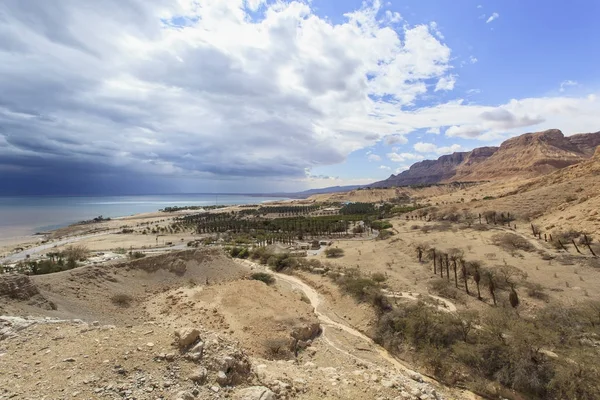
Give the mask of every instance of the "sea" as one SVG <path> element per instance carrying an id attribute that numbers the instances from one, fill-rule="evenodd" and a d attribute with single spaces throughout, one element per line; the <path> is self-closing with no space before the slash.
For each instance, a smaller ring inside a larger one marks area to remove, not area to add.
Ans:
<path id="1" fill-rule="evenodd" d="M 110 218 L 127 216 L 141 213 L 154 212 L 169 206 L 200 206 L 221 205 L 254 204 L 287 199 L 283 197 L 269 197 L 248 195 L 226 194 L 178 194 L 174 195 L 142 195 L 130 196 L 70 197 L 48 196 L 0 197 L 0 239 L 21 237 L 60 228 L 80 221 L 92 219 L 99 216 Z"/>

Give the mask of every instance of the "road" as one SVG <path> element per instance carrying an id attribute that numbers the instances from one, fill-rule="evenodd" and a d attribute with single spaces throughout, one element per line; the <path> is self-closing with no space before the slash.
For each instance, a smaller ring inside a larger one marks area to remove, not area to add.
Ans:
<path id="1" fill-rule="evenodd" d="M 23 251 L 10 255 L 0 259 L 0 264 L 8 264 L 13 263 L 24 260 L 29 256 L 60 246 L 67 244 L 74 243 L 83 240 L 91 238 L 105 235 L 115 233 L 111 231 L 106 231 L 108 232 L 72 237 L 68 238 L 50 242 L 37 246 L 32 247 Z"/>

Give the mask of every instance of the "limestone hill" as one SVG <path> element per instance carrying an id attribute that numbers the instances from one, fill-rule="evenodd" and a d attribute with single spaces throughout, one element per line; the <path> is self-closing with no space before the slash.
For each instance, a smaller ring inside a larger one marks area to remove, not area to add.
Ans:
<path id="1" fill-rule="evenodd" d="M 408 170 L 396 175 L 392 175 L 386 180 L 374 183 L 370 187 L 382 187 L 433 184 L 437 183 L 454 182 L 483 181 L 516 178 L 533 178 L 584 161 L 593 155 L 596 147 L 600 144 L 600 132 L 576 135 L 565 137 L 560 130 L 555 129 L 547 131 L 525 134 L 508 140 L 502 143 L 500 147 L 487 147 L 477 148 L 469 152 L 459 152 L 442 156 L 436 160 L 427 160 L 416 163 Z"/>

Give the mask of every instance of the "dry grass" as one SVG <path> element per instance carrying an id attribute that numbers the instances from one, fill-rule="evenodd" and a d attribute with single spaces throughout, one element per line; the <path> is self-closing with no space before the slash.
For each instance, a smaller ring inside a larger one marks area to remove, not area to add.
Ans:
<path id="1" fill-rule="evenodd" d="M 133 297 L 127 294 L 121 293 L 117 294 L 115 294 L 111 297 L 111 301 L 114 305 L 125 308 L 130 307 L 132 302 L 133 302 Z"/>
<path id="2" fill-rule="evenodd" d="M 492 236 L 492 243 L 497 246 L 500 247 L 509 252 L 512 252 L 520 250 L 530 252 L 535 249 L 533 245 L 526 239 L 516 234 L 512 233 L 500 233 Z"/>

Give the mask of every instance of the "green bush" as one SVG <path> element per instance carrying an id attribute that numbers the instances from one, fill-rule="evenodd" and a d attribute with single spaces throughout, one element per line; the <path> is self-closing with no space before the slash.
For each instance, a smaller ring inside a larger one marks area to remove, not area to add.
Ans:
<path id="1" fill-rule="evenodd" d="M 253 280 L 256 280 L 261 281 L 268 285 L 275 283 L 275 279 L 274 276 L 268 273 L 262 272 L 256 272 L 258 273 L 254 273 L 249 277 Z"/>
<path id="2" fill-rule="evenodd" d="M 380 230 L 392 228 L 393 226 L 389 221 L 383 220 L 376 220 L 371 222 L 371 226 L 373 229 Z"/>
<path id="3" fill-rule="evenodd" d="M 343 256 L 344 254 L 344 250 L 340 248 L 335 247 L 334 249 L 333 247 L 325 250 L 325 254 L 327 258 L 338 258 Z"/>
<path id="4" fill-rule="evenodd" d="M 336 281 L 343 293 L 350 295 L 359 301 L 366 301 L 372 298 L 375 293 L 379 292 L 379 284 L 371 278 L 364 277 L 357 272 L 348 272 L 346 275 L 340 276 Z"/>
<path id="5" fill-rule="evenodd" d="M 377 238 L 379 240 L 385 240 L 393 236 L 394 234 L 392 231 L 388 230 L 380 230 L 378 235 Z"/>
<path id="6" fill-rule="evenodd" d="M 134 252 L 130 252 L 129 254 L 129 258 L 136 260 L 136 259 L 140 259 L 146 257 L 146 254 L 142 252 L 138 251 Z"/>
<path id="7" fill-rule="evenodd" d="M 287 254 L 279 254 L 277 255 L 272 255 L 268 260 L 268 264 L 274 271 L 279 272 L 283 271 L 287 269 L 292 269 L 296 268 L 299 264 L 298 259 Z"/>

